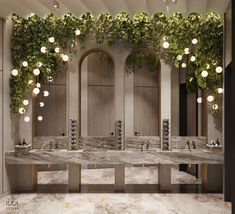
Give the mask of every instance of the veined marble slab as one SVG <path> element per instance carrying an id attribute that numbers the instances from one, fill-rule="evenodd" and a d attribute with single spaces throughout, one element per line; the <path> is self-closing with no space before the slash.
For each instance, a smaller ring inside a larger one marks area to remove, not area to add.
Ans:
<path id="1" fill-rule="evenodd" d="M 149 149 L 160 149 L 160 137 L 158 136 L 134 136 L 132 137 L 126 137 L 125 143 L 125 147 L 126 149 L 141 150 L 141 144 L 144 143 L 143 148 L 145 151 L 147 143 L 149 143 Z"/>
<path id="2" fill-rule="evenodd" d="M 68 137 L 66 136 L 42 136 L 40 137 L 34 137 L 33 140 L 33 145 L 32 145 L 34 149 L 49 149 L 50 147 L 49 143 L 50 143 L 51 140 L 54 144 L 53 143 L 53 148 L 55 148 L 56 144 L 54 143 L 57 143 L 58 149 L 67 149 L 68 147 Z"/>
<path id="3" fill-rule="evenodd" d="M 5 153 L 6 164 L 67 164 L 123 164 L 127 165 L 144 164 L 223 164 L 223 153 L 213 153 L 207 150 L 196 150 L 191 152 L 183 150 L 171 151 L 164 152 L 151 150 L 149 151 L 108 151 L 84 151 L 80 150 L 74 151 L 60 150 L 56 150 L 51 152 L 43 150 L 33 150 L 27 153 L 21 153 L 9 152 Z"/>
<path id="4" fill-rule="evenodd" d="M 171 141 L 172 149 L 183 149 L 187 148 L 187 141 L 194 141 L 197 149 L 206 149 L 207 138 L 202 136 L 171 136 Z"/>

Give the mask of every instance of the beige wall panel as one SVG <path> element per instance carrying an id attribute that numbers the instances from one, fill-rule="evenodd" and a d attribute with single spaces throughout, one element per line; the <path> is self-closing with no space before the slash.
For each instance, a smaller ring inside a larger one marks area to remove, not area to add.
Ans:
<path id="1" fill-rule="evenodd" d="M 225 41 L 226 39 L 225 50 L 225 55 L 226 57 L 225 62 L 225 66 L 227 66 L 232 60 L 232 17 L 231 4 L 231 0 L 230 2 L 226 12 L 226 18 L 225 23 L 226 21 L 226 36 Z"/>
<path id="2" fill-rule="evenodd" d="M 158 74 L 154 74 L 149 71 L 147 64 L 145 64 L 140 68 L 136 69 L 134 72 L 134 86 L 157 86 L 158 84 Z"/>
<path id="3" fill-rule="evenodd" d="M 0 195 L 2 192 L 2 174 L 3 166 L 2 168 L 3 163 L 2 148 L 3 150 L 2 144 L 3 146 L 2 141 L 2 129 L 3 125 L 2 114 L 3 109 L 2 106 L 2 100 L 3 102 L 2 97 L 2 71 L 0 71 Z"/>
<path id="4" fill-rule="evenodd" d="M 48 90 L 50 94 L 46 99 L 44 96 L 43 100 L 45 104 L 44 108 L 40 108 L 38 104 L 40 102 L 41 96 L 39 96 L 36 100 L 36 119 L 35 117 L 34 119 L 36 123 L 36 136 L 55 136 L 62 135 L 62 133 L 66 133 L 66 86 L 64 85 L 44 85 L 42 90 Z M 43 116 L 43 121 L 39 122 L 37 118 L 39 115 Z"/>
<path id="5" fill-rule="evenodd" d="M 194 93 L 188 93 L 187 96 L 187 136 L 196 136 L 196 94 Z"/>
<path id="6" fill-rule="evenodd" d="M 114 87 L 110 86 L 89 86 L 88 89 L 88 136 L 107 136 L 108 134 L 109 133 L 114 131 L 115 114 L 114 109 Z"/>
<path id="7" fill-rule="evenodd" d="M 64 70 L 63 66 L 60 72 L 59 71 L 56 77 L 55 79 L 54 77 L 53 84 L 66 84 L 66 74 L 67 72 L 65 68 Z"/>
<path id="8" fill-rule="evenodd" d="M 88 55 L 88 85 L 114 85 L 114 69 L 112 61 L 113 60 L 109 57 L 107 55 L 102 58 L 101 59 L 100 54 L 96 53 L 92 53 Z"/>
<path id="9" fill-rule="evenodd" d="M 152 136 L 159 135 L 158 125 L 159 121 L 159 97 L 158 93 L 159 91 L 157 86 L 158 80 L 156 73 L 155 75 L 149 71 L 147 65 L 143 65 L 141 68 L 137 69 L 134 73 L 134 132 L 140 132 L 141 135 L 146 136 Z"/>
<path id="10" fill-rule="evenodd" d="M 4 70 L 3 69 L 2 58 L 3 60 L 3 46 L 2 48 L 3 44 L 3 37 L 2 39 L 3 35 L 2 20 L 0 17 L 0 71 Z"/>
<path id="11" fill-rule="evenodd" d="M 174 69 L 171 74 L 171 106 L 172 104 L 171 113 L 171 132 L 172 136 L 178 136 L 179 134 L 179 69 Z"/>
<path id="12" fill-rule="evenodd" d="M 134 132 L 136 131 L 140 132 L 141 135 L 146 136 L 158 136 L 159 134 L 158 129 L 159 117 L 158 110 L 159 112 L 158 97 L 158 88 L 154 87 L 135 87 L 134 90 Z"/>
<path id="13" fill-rule="evenodd" d="M 112 63 L 112 59 L 106 55 L 102 55 L 99 53 L 90 53 L 87 58 L 88 60 L 87 71 L 83 70 L 83 72 L 88 72 L 88 93 L 87 91 L 88 112 L 84 111 L 80 114 L 88 114 L 88 119 L 87 123 L 88 131 L 88 136 L 107 136 L 109 133 L 114 131 L 115 113 L 115 107 L 114 102 L 115 104 L 114 91 L 114 68 Z M 84 86 L 81 90 L 85 90 Z"/>

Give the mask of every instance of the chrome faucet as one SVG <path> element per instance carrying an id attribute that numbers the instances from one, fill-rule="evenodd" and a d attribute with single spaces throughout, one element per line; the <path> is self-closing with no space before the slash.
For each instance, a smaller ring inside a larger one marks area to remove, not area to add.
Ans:
<path id="1" fill-rule="evenodd" d="M 190 152 L 191 150 L 191 146 L 192 144 L 192 148 L 195 149 L 196 149 L 196 145 L 195 141 L 187 141 L 187 146 Z"/>
<path id="2" fill-rule="evenodd" d="M 143 151 L 144 144 L 146 146 L 146 150 L 150 149 L 149 148 L 149 144 L 150 144 L 149 140 L 145 141 L 142 141 L 141 144 L 141 151 Z"/>
<path id="3" fill-rule="evenodd" d="M 53 143 L 55 145 L 55 149 L 58 149 L 58 142 L 56 141 L 51 141 L 53 140 L 49 141 L 49 147 L 48 151 L 52 151 L 53 147 Z"/>

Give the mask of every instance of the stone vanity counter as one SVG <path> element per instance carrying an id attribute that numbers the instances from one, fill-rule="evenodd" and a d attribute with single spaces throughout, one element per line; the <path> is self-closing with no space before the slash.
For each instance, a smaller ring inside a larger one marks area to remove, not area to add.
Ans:
<path id="1" fill-rule="evenodd" d="M 223 152 L 215 153 L 209 151 L 205 149 L 200 150 L 194 150 L 190 152 L 186 150 L 160 151 L 153 150 L 143 151 L 103 151 L 99 150 L 95 151 L 76 150 L 78 151 L 56 150 L 51 151 L 41 150 L 31 150 L 31 152 L 19 154 L 21 153 L 9 152 L 5 153 L 6 164 L 85 164 L 123 164 L 127 166 L 129 165 L 142 164 L 223 164 Z"/>

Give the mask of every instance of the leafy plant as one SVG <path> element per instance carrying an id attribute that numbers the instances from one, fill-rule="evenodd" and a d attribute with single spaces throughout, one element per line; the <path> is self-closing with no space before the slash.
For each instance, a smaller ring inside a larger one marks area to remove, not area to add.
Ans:
<path id="1" fill-rule="evenodd" d="M 122 12 L 113 17 L 108 13 L 102 13 L 97 19 L 89 13 L 84 14 L 78 18 L 69 13 L 62 18 L 58 17 L 51 13 L 47 15 L 46 19 L 33 15 L 26 19 L 14 14 L 12 17 L 13 25 L 13 29 L 11 41 L 12 62 L 13 68 L 18 70 L 18 75 L 14 76 L 12 75 L 10 79 L 11 97 L 11 107 L 12 111 L 17 113 L 23 105 L 23 101 L 26 96 L 31 93 L 36 83 L 42 83 L 46 81 L 48 76 L 55 77 L 59 70 L 59 66 L 64 63 L 61 58 L 63 52 L 71 57 L 78 49 L 78 42 L 82 49 L 87 38 L 95 38 L 97 43 L 101 44 L 106 42 L 110 45 L 122 43 L 134 53 L 127 58 L 127 72 L 131 72 L 136 68 L 147 62 L 150 71 L 157 72 L 159 67 L 159 62 L 154 55 L 162 55 L 181 69 L 185 71 L 187 87 L 189 91 L 193 91 L 199 88 L 203 90 L 209 90 L 214 96 L 218 96 L 217 88 L 222 87 L 222 75 L 215 72 L 216 67 L 222 65 L 223 42 L 223 27 L 221 19 L 216 13 L 208 13 L 204 17 L 197 13 L 192 13 L 185 17 L 180 13 L 175 13 L 170 16 L 161 13 L 157 13 L 150 17 L 145 13 L 139 12 L 132 19 L 128 13 Z M 156 54 L 153 54 L 137 51 L 139 48 L 148 48 Z M 40 69 L 39 77 L 33 74 L 34 69 Z M 205 70 L 209 73 L 207 77 L 202 77 L 201 72 Z M 169 42 L 169 48 L 162 48 L 163 42 Z M 47 40 L 51 37 L 55 37 L 53 44 Z M 43 46 L 48 50 L 44 53 L 40 52 Z M 28 61 L 28 66 L 24 67 L 21 63 Z M 193 44 L 191 40 L 197 38 L 197 43 Z M 189 48 L 189 53 L 185 54 L 185 48 Z M 186 67 L 182 68 L 182 63 L 186 63 Z M 29 80 L 33 80 L 33 84 L 28 84 Z M 192 56 L 196 58 L 193 62 L 191 59 Z M 54 51 L 58 47 L 60 51 Z"/>

